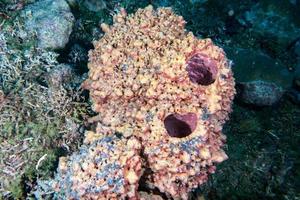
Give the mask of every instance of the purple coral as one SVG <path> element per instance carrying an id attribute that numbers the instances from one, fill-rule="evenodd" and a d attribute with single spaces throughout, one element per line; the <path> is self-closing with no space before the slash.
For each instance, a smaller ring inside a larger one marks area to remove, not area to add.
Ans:
<path id="1" fill-rule="evenodd" d="M 213 83 L 215 81 L 217 73 L 217 62 L 204 54 L 196 53 L 187 61 L 187 65 L 186 69 L 188 72 L 189 77 L 192 82 L 195 83 L 202 85 L 209 85 Z"/>

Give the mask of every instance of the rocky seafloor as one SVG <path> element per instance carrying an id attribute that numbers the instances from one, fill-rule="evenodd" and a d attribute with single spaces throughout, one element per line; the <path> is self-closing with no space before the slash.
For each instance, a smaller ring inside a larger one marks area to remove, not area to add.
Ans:
<path id="1" fill-rule="evenodd" d="M 101 23 L 111 24 L 113 15 L 119 12 L 122 6 L 129 14 L 150 4 L 156 7 L 170 7 L 178 14 L 183 16 L 187 23 L 186 28 L 200 38 L 211 38 L 213 42 L 224 49 L 228 58 L 232 61 L 237 93 L 230 118 L 222 130 L 227 136 L 225 151 L 230 158 L 218 166 L 216 173 L 210 176 L 209 180 L 191 194 L 190 199 L 300 199 L 300 139 L 300 0 L 263 1 L 251 0 L 240 1 L 234 0 L 173 0 L 134 1 L 122 0 L 0 0 L 0 199 L 34 199 L 34 190 L 38 181 L 53 177 L 57 167 L 59 157 L 69 155 L 76 151 L 83 142 L 84 131 L 94 127 L 88 119 L 96 114 L 92 110 L 87 91 L 81 89 L 80 85 L 87 76 L 88 51 L 93 47 L 92 42 L 102 37 L 104 33 L 99 27 Z"/>

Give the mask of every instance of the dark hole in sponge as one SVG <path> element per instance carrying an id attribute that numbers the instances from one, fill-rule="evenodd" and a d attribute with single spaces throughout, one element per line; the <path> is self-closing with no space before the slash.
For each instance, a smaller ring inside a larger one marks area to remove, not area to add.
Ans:
<path id="1" fill-rule="evenodd" d="M 191 82 L 206 86 L 211 84 L 215 81 L 217 73 L 217 62 L 211 58 L 203 54 L 198 53 L 193 55 L 189 60 L 188 58 L 186 70 L 188 71 L 189 79 L 190 77 Z"/>
<path id="2" fill-rule="evenodd" d="M 164 120 L 164 124 L 168 134 L 172 137 L 182 138 L 187 136 L 191 134 L 196 128 L 197 124 L 197 115 L 194 113 L 189 113 L 181 115 L 179 114 L 171 114 L 167 116 Z"/>

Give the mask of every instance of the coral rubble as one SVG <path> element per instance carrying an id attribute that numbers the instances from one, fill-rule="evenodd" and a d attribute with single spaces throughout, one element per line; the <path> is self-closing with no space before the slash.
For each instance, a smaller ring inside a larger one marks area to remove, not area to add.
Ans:
<path id="1" fill-rule="evenodd" d="M 68 162 L 61 160 L 56 180 L 59 189 L 65 190 L 68 197 L 72 198 L 89 197 L 89 199 L 122 198 L 128 197 L 134 199 L 141 198 L 137 191 L 140 177 L 143 176 L 143 184 L 150 189 L 157 189 L 169 197 L 187 199 L 189 192 L 207 180 L 209 174 L 215 172 L 215 164 L 224 161 L 227 157 L 222 148 L 226 138 L 222 133 L 222 126 L 228 118 L 234 94 L 234 81 L 229 62 L 222 49 L 214 45 L 210 39 L 198 39 L 190 32 L 186 32 L 183 18 L 174 14 L 170 8 L 161 8 L 154 10 L 151 5 L 143 9 L 139 9 L 135 14 L 129 15 L 123 9 L 115 16 L 113 25 L 102 24 L 101 26 L 105 34 L 100 40 L 94 43 L 95 49 L 90 52 L 89 77 L 83 85 L 90 93 L 93 103 L 93 109 L 100 114 L 95 118 L 98 123 L 95 135 L 102 135 L 97 139 L 92 139 L 90 146 L 86 147 L 76 154 L 70 157 Z M 126 180 L 126 173 L 129 168 L 135 176 L 134 180 Z M 118 179 L 123 180 L 121 187 L 108 185 Z M 98 177 L 107 172 L 106 180 Z M 121 139 L 117 137 L 115 133 L 122 134 Z M 115 144 L 106 144 L 108 139 Z M 133 143 L 137 146 L 133 148 L 128 143 Z M 110 165 L 118 165 L 118 168 L 111 168 Z M 88 133 L 86 139 L 88 142 L 90 137 Z M 143 173 L 142 167 L 148 172 Z M 126 162 L 133 160 L 134 164 Z M 122 156 L 128 154 L 132 156 Z"/>

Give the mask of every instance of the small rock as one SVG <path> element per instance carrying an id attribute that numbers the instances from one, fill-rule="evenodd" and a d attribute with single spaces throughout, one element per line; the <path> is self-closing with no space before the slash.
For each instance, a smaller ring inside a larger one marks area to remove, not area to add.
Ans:
<path id="1" fill-rule="evenodd" d="M 22 15 L 25 19 L 25 27 L 27 31 L 32 32 L 36 32 L 38 41 L 38 45 L 40 48 L 54 50 L 61 49 L 65 47 L 68 42 L 70 34 L 71 34 L 74 21 L 74 17 L 70 10 L 68 3 L 64 0 L 41 0 L 26 7 L 26 8 L 22 13 Z"/>
<path id="2" fill-rule="evenodd" d="M 106 4 L 105 1 L 101 0 L 85 0 L 84 2 L 84 6 L 89 10 L 93 12 L 98 12 L 106 8 Z"/>
<path id="3" fill-rule="evenodd" d="M 234 10 L 232 9 L 228 11 L 228 16 L 232 17 L 234 14 Z"/>
<path id="4" fill-rule="evenodd" d="M 53 88 L 54 89 L 60 88 L 62 85 L 69 82 L 74 78 L 75 74 L 73 69 L 70 65 L 64 64 L 59 64 L 51 71 L 50 72 L 47 78 L 49 87 Z"/>
<path id="5" fill-rule="evenodd" d="M 240 83 L 237 85 L 238 93 L 238 98 L 241 102 L 257 106 L 270 106 L 276 104 L 281 98 L 283 94 L 283 92 L 282 88 L 273 83 L 259 80 L 257 81 L 253 81 L 244 83 Z"/>

